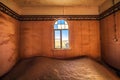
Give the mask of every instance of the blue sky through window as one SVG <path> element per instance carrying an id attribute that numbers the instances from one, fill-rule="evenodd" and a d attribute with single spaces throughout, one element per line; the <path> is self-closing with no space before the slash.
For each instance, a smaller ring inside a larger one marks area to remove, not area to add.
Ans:
<path id="1" fill-rule="evenodd" d="M 57 24 L 65 24 L 65 20 L 59 20 L 58 19 Z"/>
<path id="2" fill-rule="evenodd" d="M 62 40 L 68 40 L 68 30 L 62 30 Z"/>
<path id="3" fill-rule="evenodd" d="M 67 29 L 69 28 L 65 26 L 68 25 L 66 21 L 64 20 L 58 20 L 55 22 L 54 29 Z M 59 26 L 59 27 L 58 28 L 58 26 Z M 63 26 L 63 27 L 62 28 L 62 26 Z"/>
<path id="4" fill-rule="evenodd" d="M 58 25 L 56 23 L 54 26 L 54 29 L 58 29 Z"/>
<path id="5" fill-rule="evenodd" d="M 59 23 L 56 24 L 61 24 L 61 20 L 56 21 Z"/>
<path id="6" fill-rule="evenodd" d="M 63 20 L 61 20 L 61 24 L 65 24 L 65 21 Z"/>
<path id="7" fill-rule="evenodd" d="M 59 40 L 58 39 L 60 40 L 60 32 L 61 31 L 57 30 L 55 32 L 55 39 Z"/>

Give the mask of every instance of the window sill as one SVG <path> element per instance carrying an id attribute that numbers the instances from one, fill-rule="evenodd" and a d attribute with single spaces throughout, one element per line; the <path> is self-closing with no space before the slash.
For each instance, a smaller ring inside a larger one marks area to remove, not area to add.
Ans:
<path id="1" fill-rule="evenodd" d="M 71 48 L 66 48 L 68 49 L 53 49 L 51 50 L 62 51 L 67 50 L 71 50 Z"/>

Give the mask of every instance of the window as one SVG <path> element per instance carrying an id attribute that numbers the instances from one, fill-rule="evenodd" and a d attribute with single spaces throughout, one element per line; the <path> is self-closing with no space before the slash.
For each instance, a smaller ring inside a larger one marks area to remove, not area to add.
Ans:
<path id="1" fill-rule="evenodd" d="M 57 20 L 54 25 L 54 45 L 55 49 L 68 49 L 69 47 L 69 31 L 67 22 L 64 20 Z"/>

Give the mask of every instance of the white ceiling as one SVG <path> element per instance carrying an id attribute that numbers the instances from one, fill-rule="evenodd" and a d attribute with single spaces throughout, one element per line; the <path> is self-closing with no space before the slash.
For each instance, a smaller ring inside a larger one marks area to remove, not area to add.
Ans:
<path id="1" fill-rule="evenodd" d="M 53 6 L 55 7 L 58 6 L 56 7 L 60 6 L 58 7 L 63 6 L 93 6 L 97 7 L 101 5 L 104 1 L 107 1 L 105 0 L 12 0 L 19 5 L 21 7 L 42 7 L 40 6 L 45 7 L 49 7 Z"/>

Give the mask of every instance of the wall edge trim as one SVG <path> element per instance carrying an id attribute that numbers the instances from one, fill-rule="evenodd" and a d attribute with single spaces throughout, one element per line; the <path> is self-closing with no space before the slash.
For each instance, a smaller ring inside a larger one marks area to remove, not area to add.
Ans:
<path id="1" fill-rule="evenodd" d="M 0 2 L 0 11 L 8 15 L 17 20 L 19 20 L 20 15 L 14 11 L 7 7 L 7 6 Z"/>
<path id="2" fill-rule="evenodd" d="M 120 10 L 120 2 L 118 2 L 118 3 L 111 7 L 106 10 L 99 15 L 99 18 L 100 20 L 116 12 Z"/>

